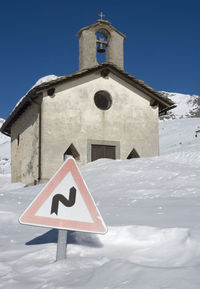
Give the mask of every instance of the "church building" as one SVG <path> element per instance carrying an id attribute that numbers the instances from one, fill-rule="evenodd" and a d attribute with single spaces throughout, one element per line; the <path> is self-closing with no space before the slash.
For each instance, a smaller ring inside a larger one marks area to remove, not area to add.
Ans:
<path id="1" fill-rule="evenodd" d="M 0 130 L 5 134 L 11 136 L 11 164 L 12 182 L 22 182 L 26 184 L 34 184 L 48 180 L 62 164 L 64 159 L 68 155 L 72 155 L 80 166 L 100 158 L 120 159 L 124 160 L 139 157 L 151 157 L 159 154 L 159 139 L 158 128 L 159 114 L 164 114 L 173 107 L 174 103 L 140 80 L 124 71 L 124 51 L 123 47 L 126 36 L 116 29 L 106 20 L 99 19 L 93 24 L 83 28 L 78 32 L 79 40 L 79 71 L 56 79 L 41 83 L 30 90 L 18 103 Z M 101 63 L 98 61 L 99 57 L 105 60 Z"/>

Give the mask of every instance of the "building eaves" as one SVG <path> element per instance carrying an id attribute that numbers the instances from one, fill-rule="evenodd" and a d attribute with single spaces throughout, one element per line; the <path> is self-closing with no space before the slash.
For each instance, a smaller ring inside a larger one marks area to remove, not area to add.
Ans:
<path id="1" fill-rule="evenodd" d="M 159 101 L 164 103 L 162 104 L 169 106 L 174 105 L 174 102 L 166 96 L 154 89 L 148 85 L 143 81 L 137 78 L 121 69 L 117 66 L 111 63 L 103 63 L 93 67 L 76 72 L 56 79 L 42 84 L 36 87 L 36 91 L 39 91 L 57 84 L 60 83 L 76 78 L 78 78 L 87 74 L 89 74 L 97 70 L 107 68 L 115 74 L 122 75 L 127 79 L 125 80 L 130 80 L 132 85 L 137 85 L 138 89 L 142 89 L 143 88 L 148 95 L 148 93 L 152 94 L 150 96 L 154 97 Z"/>
<path id="2" fill-rule="evenodd" d="M 159 105 L 159 110 L 162 112 L 166 112 L 174 107 L 174 102 L 149 86 L 144 82 L 136 78 L 130 74 L 120 69 L 115 65 L 111 63 L 104 63 L 93 67 L 79 71 L 69 75 L 63 76 L 51 81 L 45 82 L 35 87 L 28 92 L 19 102 L 3 124 L 0 131 L 6 135 L 10 135 L 10 131 L 12 123 L 20 116 L 23 112 L 37 97 L 40 93 L 44 90 L 62 83 L 68 81 L 84 76 L 99 70 L 107 70 L 113 73 L 122 78 L 130 84 L 135 87 L 142 91 L 148 95 L 156 101 Z"/>
<path id="3" fill-rule="evenodd" d="M 112 64 L 110 64 L 111 67 L 117 71 L 120 72 L 121 75 L 124 75 L 125 78 L 130 80 L 133 86 L 137 87 L 138 89 L 143 91 L 149 95 L 149 96 L 154 98 L 164 105 L 170 106 L 174 105 L 174 102 L 166 96 L 154 89 L 148 85 L 143 81 L 126 72 L 123 70 Z"/>

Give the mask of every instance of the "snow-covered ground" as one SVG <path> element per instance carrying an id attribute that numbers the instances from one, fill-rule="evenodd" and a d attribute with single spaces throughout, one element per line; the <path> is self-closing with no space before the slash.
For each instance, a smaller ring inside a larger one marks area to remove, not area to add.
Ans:
<path id="1" fill-rule="evenodd" d="M 180 153 L 183 151 L 192 152 L 194 147 L 194 150 L 198 149 L 199 145 L 200 139 L 195 137 L 196 131 L 200 129 L 200 118 L 183 118 L 185 119 L 170 120 L 160 121 L 159 126 L 159 134 L 160 150 L 160 154 L 172 153 L 175 152 Z M 192 160 L 192 162 L 194 161 L 196 160 Z"/>
<path id="2" fill-rule="evenodd" d="M 21 184 L 10 184 L 10 174 L 0 174 L 0 250 L 0 288 L 7 289 L 41 289 L 45 288 L 50 289 L 80 288 L 89 289 L 200 289 L 200 184 L 199 180 L 200 170 L 200 139 L 195 138 L 195 130 L 200 124 L 200 119 L 188 119 L 160 121 L 160 146 L 161 156 L 152 158 L 126 160 L 126 161 L 102 159 L 88 164 L 82 168 L 82 174 L 91 192 L 108 227 L 108 234 L 100 235 L 78 232 L 68 232 L 67 261 L 55 262 L 56 250 L 57 231 L 53 229 L 21 225 L 18 222 L 18 218 L 44 185 L 25 187 Z"/>

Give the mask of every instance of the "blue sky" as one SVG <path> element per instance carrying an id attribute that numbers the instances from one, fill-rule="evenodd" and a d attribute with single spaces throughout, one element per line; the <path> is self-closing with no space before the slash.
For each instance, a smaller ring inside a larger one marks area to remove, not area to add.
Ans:
<path id="1" fill-rule="evenodd" d="M 124 47 L 124 54 L 125 70 L 154 88 L 160 90 L 200 95 L 199 77 L 200 57 L 200 23 L 199 19 L 200 1 L 196 0 L 142 0 L 138 1 L 130 0 L 104 0 L 94 1 L 86 0 L 82 1 L 54 0 L 0 0 L 0 72 L 1 94 L 0 117 L 6 119 L 17 102 L 33 85 L 40 78 L 48 74 L 62 75 L 69 74 L 78 70 L 78 38 L 76 34 L 80 29 L 93 23 L 99 18 L 97 14 L 102 11 L 106 15 L 105 19 L 111 22 L 113 26 L 127 36 Z"/>

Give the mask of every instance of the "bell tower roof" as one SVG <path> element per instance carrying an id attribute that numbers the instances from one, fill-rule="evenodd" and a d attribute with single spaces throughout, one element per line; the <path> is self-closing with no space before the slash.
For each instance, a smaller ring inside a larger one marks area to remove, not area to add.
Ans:
<path id="1" fill-rule="evenodd" d="M 91 29 L 95 31 L 95 30 L 99 31 L 100 28 L 110 30 L 112 30 L 116 32 L 120 35 L 125 39 L 126 39 L 126 36 L 110 24 L 112 23 L 108 21 L 103 19 L 98 19 L 98 20 L 93 23 L 93 24 L 82 28 L 78 31 L 77 36 L 79 36 L 80 38 L 81 33 L 85 30 L 91 30 Z"/>

